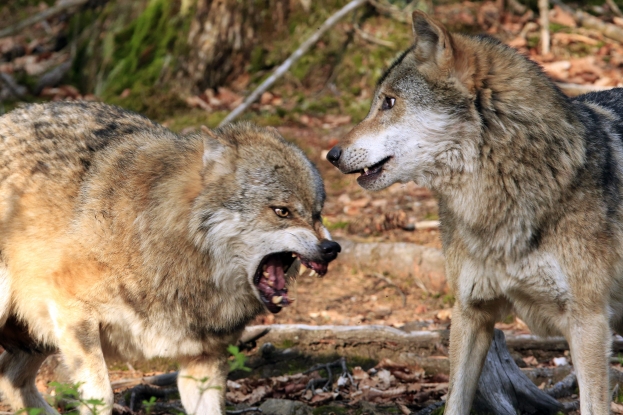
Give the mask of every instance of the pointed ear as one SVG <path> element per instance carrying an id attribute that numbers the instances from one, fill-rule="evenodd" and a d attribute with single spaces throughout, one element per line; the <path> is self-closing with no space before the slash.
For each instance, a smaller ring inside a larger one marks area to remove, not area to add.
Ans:
<path id="1" fill-rule="evenodd" d="M 204 166 L 212 165 L 216 163 L 220 164 L 220 163 L 224 161 L 225 151 L 226 153 L 226 147 L 221 141 L 218 136 L 214 131 L 203 125 L 202 124 L 201 129 L 203 135 L 204 149 L 203 158 L 203 162 Z"/>
<path id="2" fill-rule="evenodd" d="M 415 51 L 416 58 L 421 62 L 433 61 L 440 68 L 448 68 L 452 63 L 452 58 L 453 54 L 450 35 L 443 25 L 437 22 L 421 11 L 417 10 L 412 13 Z"/>

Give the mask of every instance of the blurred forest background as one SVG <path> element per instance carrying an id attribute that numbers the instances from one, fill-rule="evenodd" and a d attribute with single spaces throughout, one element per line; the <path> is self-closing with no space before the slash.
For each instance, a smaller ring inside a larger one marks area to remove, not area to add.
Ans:
<path id="1" fill-rule="evenodd" d="M 439 400 L 447 391 L 447 329 L 451 321 L 453 298 L 446 285 L 438 230 L 437 203 L 429 191 L 411 184 L 397 185 L 373 194 L 359 189 L 353 177 L 340 175 L 323 157 L 339 138 L 367 114 L 377 79 L 399 53 L 411 44 L 411 12 L 417 8 L 431 14 L 453 31 L 494 36 L 539 63 L 569 96 L 623 85 L 623 0 L 506 0 L 484 1 L 436 0 L 369 0 L 339 21 L 239 118 L 276 127 L 287 139 L 297 143 L 318 166 L 324 178 L 328 197 L 324 212 L 325 224 L 346 249 L 322 281 L 302 274 L 294 291 L 299 300 L 279 314 L 259 317 L 255 324 L 366 325 L 398 329 L 403 333 L 430 331 L 432 338 L 405 362 L 395 363 L 403 351 L 399 336 L 388 342 L 381 334 L 377 345 L 354 339 L 338 341 L 330 334 L 309 344 L 297 338 L 274 337 L 249 350 L 254 376 L 233 375 L 226 395 L 231 405 L 260 405 L 270 398 L 299 400 L 317 413 L 414 413 Z M 137 111 L 182 134 L 196 130 L 203 124 L 214 128 L 348 0 L 0 0 L 0 115 L 25 102 L 84 99 L 103 101 Z M 348 365 L 360 387 L 313 393 L 305 388 L 310 379 L 320 378 L 317 372 L 302 374 L 323 353 L 339 350 L 342 355 L 351 347 L 368 347 L 352 351 Z M 543 388 L 570 372 L 568 354 L 562 348 L 546 349 L 542 342 L 530 347 L 512 349 L 514 359 L 526 370 L 534 370 L 534 381 Z M 137 384 L 127 380 L 175 369 L 170 361 L 138 366 L 130 361 L 111 365 L 111 377 L 129 413 L 139 413 L 141 404 L 131 409 L 123 388 Z M 292 347 L 314 356 L 283 367 L 261 359 Z M 496 326 L 513 335 L 530 335 L 524 323 L 512 315 Z M 53 363 L 39 376 L 39 389 L 50 392 L 49 380 L 61 376 Z M 623 405 L 615 404 L 612 412 L 623 413 Z M 172 409 L 163 404 L 161 413 L 171 413 Z M 612 366 L 621 369 L 619 360 Z"/>

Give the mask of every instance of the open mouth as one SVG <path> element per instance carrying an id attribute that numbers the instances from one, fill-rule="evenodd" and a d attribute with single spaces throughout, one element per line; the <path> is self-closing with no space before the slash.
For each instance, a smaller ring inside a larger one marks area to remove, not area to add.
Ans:
<path id="1" fill-rule="evenodd" d="M 260 296 L 266 307 L 270 312 L 275 313 L 280 312 L 282 308 L 292 304 L 293 300 L 288 297 L 288 293 L 287 282 L 288 278 L 286 274 L 297 258 L 299 258 L 303 266 L 310 269 L 312 274 L 322 276 L 326 274 L 328 268 L 328 264 L 314 262 L 307 259 L 294 252 L 281 252 L 270 254 L 263 258 L 259 265 L 254 278 L 254 283 L 258 289 Z M 301 267 L 301 273 L 305 270 Z"/>
<path id="2" fill-rule="evenodd" d="M 372 181 L 378 177 L 382 173 L 384 166 L 392 157 L 388 156 L 380 161 L 368 167 L 364 167 L 363 169 L 352 171 L 347 174 L 360 174 L 357 180 L 360 184 L 363 183 Z"/>

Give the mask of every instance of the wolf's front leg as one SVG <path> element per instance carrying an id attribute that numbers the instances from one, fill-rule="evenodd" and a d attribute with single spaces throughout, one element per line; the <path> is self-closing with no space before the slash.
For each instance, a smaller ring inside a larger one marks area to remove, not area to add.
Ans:
<path id="1" fill-rule="evenodd" d="M 586 315 L 586 311 L 574 313 L 578 320 L 572 322 L 567 336 L 570 346 L 571 356 L 578 380 L 580 396 L 581 415 L 605 415 L 610 413 L 609 384 L 609 374 L 608 365 L 611 349 L 611 333 L 606 315 L 606 313 L 597 313 L 593 315 Z"/>
<path id="2" fill-rule="evenodd" d="M 493 307 L 479 306 L 464 306 L 457 300 L 453 309 L 450 337 L 450 375 L 449 392 L 444 414 L 449 415 L 468 415 L 470 411 L 483 365 L 493 337 L 493 331 L 495 320 L 495 314 L 489 311 Z"/>
<path id="3" fill-rule="evenodd" d="M 183 405 L 186 411 L 190 415 L 218 415 L 225 414 L 225 393 L 226 381 L 228 370 L 225 354 L 220 357 L 214 356 L 201 356 L 183 363 L 178 376 L 178 387 Z"/>
<path id="4" fill-rule="evenodd" d="M 80 415 L 107 415 L 111 414 L 114 397 L 109 380 L 107 367 L 101 346 L 100 339 L 99 324 L 94 321 L 86 321 L 79 324 L 66 325 L 59 339 L 59 349 L 70 375 L 71 380 L 79 385 L 79 389 L 81 403 L 80 410 Z"/>

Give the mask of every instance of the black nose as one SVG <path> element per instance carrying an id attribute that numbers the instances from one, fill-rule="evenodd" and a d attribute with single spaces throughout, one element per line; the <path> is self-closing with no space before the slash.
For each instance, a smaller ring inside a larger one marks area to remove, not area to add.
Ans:
<path id="1" fill-rule="evenodd" d="M 334 146 L 328 153 L 326 157 L 328 161 L 332 163 L 333 165 L 337 167 L 338 162 L 342 153 L 342 149 L 338 146 Z"/>
<path id="2" fill-rule="evenodd" d="M 322 258 L 328 262 L 334 260 L 337 256 L 340 251 L 341 253 L 341 246 L 336 242 L 324 239 L 326 240 L 322 240 L 319 246 Z"/>

